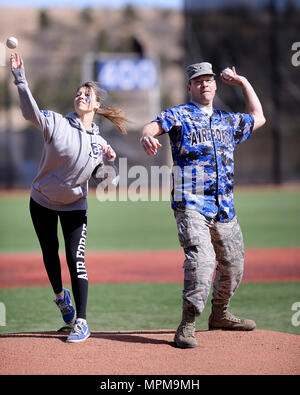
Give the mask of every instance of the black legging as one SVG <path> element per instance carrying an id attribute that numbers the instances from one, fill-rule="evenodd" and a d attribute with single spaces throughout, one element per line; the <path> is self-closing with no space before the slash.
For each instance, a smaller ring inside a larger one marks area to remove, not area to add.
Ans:
<path id="1" fill-rule="evenodd" d="M 65 244 L 66 258 L 70 274 L 73 294 L 78 318 L 86 319 L 86 311 L 88 292 L 88 282 L 84 259 L 86 235 L 87 218 L 85 210 L 63 211 L 59 211 L 51 210 L 40 205 L 30 198 L 30 211 L 34 227 L 40 243 L 42 251 L 44 263 L 51 284 L 55 294 L 61 293 L 63 287 L 61 273 L 61 266 L 59 256 L 59 243 L 57 234 L 58 218 L 59 217 L 63 233 Z"/>

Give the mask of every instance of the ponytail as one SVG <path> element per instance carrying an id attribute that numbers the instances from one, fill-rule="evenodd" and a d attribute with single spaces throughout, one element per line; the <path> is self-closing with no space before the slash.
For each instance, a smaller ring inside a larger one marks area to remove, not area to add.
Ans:
<path id="1" fill-rule="evenodd" d="M 96 114 L 103 116 L 113 123 L 120 131 L 123 134 L 127 134 L 127 132 L 125 128 L 124 123 L 129 122 L 124 115 L 123 111 L 120 109 L 112 107 L 105 107 L 103 108 L 99 108 L 96 110 Z"/>

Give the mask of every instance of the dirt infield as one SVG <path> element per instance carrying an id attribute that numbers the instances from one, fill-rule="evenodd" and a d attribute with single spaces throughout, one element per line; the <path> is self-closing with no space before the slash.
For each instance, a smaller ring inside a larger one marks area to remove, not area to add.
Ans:
<path id="1" fill-rule="evenodd" d="M 242 374 L 257 375 L 300 375 L 300 344 L 298 335 L 259 330 L 250 332 L 208 331 L 197 331 L 196 336 L 199 344 L 198 348 L 186 350 L 175 348 L 173 343 L 174 329 L 166 330 L 126 332 L 92 332 L 91 338 L 80 344 L 65 344 L 66 333 L 52 332 L 21 333 L 0 335 L 0 375 L 18 375 L 100 375 L 104 381 L 106 375 L 171 375 L 232 375 Z M 87 253 L 87 266 L 90 283 L 149 281 L 153 282 L 182 281 L 183 254 L 181 250 L 174 251 L 120 252 Z M 244 281 L 300 281 L 300 249 L 267 250 L 247 250 Z M 0 254 L 0 288 L 8 287 L 49 285 L 40 254 Z M 69 277 L 63 255 L 63 280 L 67 282 Z"/>
<path id="2" fill-rule="evenodd" d="M 171 251 L 109 252 L 87 252 L 86 257 L 86 264 L 90 283 L 149 282 L 180 282 L 184 279 L 182 266 L 184 258 L 182 250 L 169 250 Z M 292 249 L 250 249 L 246 251 L 245 262 L 244 282 L 272 281 L 300 281 L 300 248 Z M 49 285 L 40 253 L 29 254 L 22 253 L 18 254 L 0 254 L 0 288 L 27 286 Z M 63 283 L 69 283 L 69 275 L 64 255 L 61 254 Z"/>
<path id="3" fill-rule="evenodd" d="M 93 332 L 91 337 L 84 343 L 74 345 L 65 343 L 65 336 L 56 332 L 30 333 L 13 334 L 0 336 L 1 361 L 1 374 L 18 374 L 25 375 L 30 374 L 79 375 L 83 374 L 98 375 L 187 375 L 234 374 L 295 375 L 300 373 L 300 353 L 299 336 L 268 331 L 256 330 L 252 332 L 206 331 L 196 331 L 196 337 L 199 344 L 199 348 L 183 350 L 175 348 L 173 343 L 174 331 L 161 330 L 155 331 L 127 332 Z"/>

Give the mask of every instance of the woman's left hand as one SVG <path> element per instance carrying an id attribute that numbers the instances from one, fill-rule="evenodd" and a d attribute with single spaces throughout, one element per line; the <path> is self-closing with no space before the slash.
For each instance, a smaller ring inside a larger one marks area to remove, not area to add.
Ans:
<path id="1" fill-rule="evenodd" d="M 115 152 L 110 145 L 107 145 L 103 147 L 102 152 L 104 157 L 109 161 L 114 161 L 116 158 L 116 154 Z"/>

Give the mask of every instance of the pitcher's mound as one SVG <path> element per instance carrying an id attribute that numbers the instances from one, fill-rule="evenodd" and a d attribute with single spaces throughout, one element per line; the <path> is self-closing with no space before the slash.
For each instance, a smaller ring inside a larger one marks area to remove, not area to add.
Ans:
<path id="1" fill-rule="evenodd" d="M 300 371 L 300 347 L 299 336 L 271 331 L 257 330 L 250 332 L 208 331 L 196 331 L 196 337 L 199 344 L 198 348 L 181 350 L 175 347 L 173 342 L 174 330 L 156 330 L 154 331 L 108 332 L 92 332 L 91 336 L 87 341 L 77 344 L 71 344 L 65 343 L 67 334 L 56 332 L 44 332 L 9 334 L 0 336 L 1 361 L 1 374 L 17 374 L 92 375 L 178 375 L 229 374 L 298 375 Z"/>

